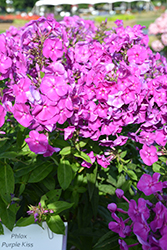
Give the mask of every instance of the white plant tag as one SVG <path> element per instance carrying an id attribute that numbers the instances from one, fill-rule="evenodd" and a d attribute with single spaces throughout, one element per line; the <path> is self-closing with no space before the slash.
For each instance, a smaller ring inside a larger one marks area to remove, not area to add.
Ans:
<path id="1" fill-rule="evenodd" d="M 44 229 L 42 229 L 39 225 L 35 224 L 30 225 L 25 227 L 15 227 L 12 232 L 9 230 L 3 225 L 4 231 L 4 235 L 0 235 L 0 249 L 7 250 L 7 249 L 18 250 L 26 250 L 30 249 L 35 250 L 66 250 L 67 240 L 67 223 L 65 223 L 66 230 L 65 231 L 65 235 L 61 235 L 53 233 L 48 227 L 45 221 L 42 225 Z"/>

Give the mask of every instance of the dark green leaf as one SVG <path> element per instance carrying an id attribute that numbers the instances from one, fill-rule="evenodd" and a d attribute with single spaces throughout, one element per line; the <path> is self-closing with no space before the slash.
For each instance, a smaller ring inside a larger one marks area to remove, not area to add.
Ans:
<path id="1" fill-rule="evenodd" d="M 91 200 L 91 204 L 94 216 L 96 219 L 98 209 L 99 201 L 99 192 L 98 185 L 96 182 L 96 186 L 95 186 L 93 194 Z"/>
<path id="2" fill-rule="evenodd" d="M 55 178 L 52 176 L 50 175 L 46 177 L 42 182 L 42 185 L 43 183 L 48 190 L 53 190 L 55 187 L 56 182 L 55 184 Z"/>
<path id="3" fill-rule="evenodd" d="M 50 164 L 45 164 L 44 166 L 40 166 L 38 167 L 34 170 L 32 172 L 28 181 L 30 183 L 40 182 L 42 180 L 51 172 L 53 168 L 53 164 L 52 163 Z"/>
<path id="4" fill-rule="evenodd" d="M 47 222 L 46 220 L 48 226 L 50 229 L 52 231 L 57 234 L 65 234 L 65 226 L 59 215 L 52 215 L 48 220 L 47 218 Z"/>
<path id="5" fill-rule="evenodd" d="M 69 186 L 72 180 L 73 176 L 72 170 L 70 164 L 71 163 L 67 160 L 63 159 L 61 159 L 59 164 L 57 174 L 58 172 L 58 180 L 60 185 L 63 190 L 67 189 Z"/>
<path id="6" fill-rule="evenodd" d="M 3 198 L 4 199 L 9 203 L 10 203 L 11 199 L 11 194 L 15 193 L 14 192 L 14 174 L 12 169 L 9 165 L 5 164 L 6 165 L 1 165 L 0 170 L 0 194 Z"/>
<path id="7" fill-rule="evenodd" d="M 17 157 L 18 155 L 18 153 L 14 151 L 7 151 L 9 152 L 4 152 L 0 154 L 0 158 L 5 158 L 12 159 Z"/>
<path id="8" fill-rule="evenodd" d="M 6 205 L 0 197 L 0 217 L 3 224 L 10 230 L 12 230 L 14 226 L 16 218 L 16 214 L 12 211 L 10 210 L 10 206 L 8 209 Z"/>
<path id="9" fill-rule="evenodd" d="M 88 190 L 84 187 L 78 187 L 77 190 L 78 193 L 83 193 L 87 191 Z"/>
<path id="10" fill-rule="evenodd" d="M 2 224 L 0 222 L 0 235 L 4 235 L 4 230 Z"/>
<path id="11" fill-rule="evenodd" d="M 107 250 L 111 250 L 114 242 L 118 245 L 118 243 L 117 243 L 119 238 L 120 237 L 111 231 L 108 232 L 100 238 L 96 244 L 94 245 L 93 250 L 103 250 L 101 249 Z"/>
<path id="12" fill-rule="evenodd" d="M 88 170 L 86 175 L 88 183 L 88 189 L 90 200 L 91 200 L 94 190 L 96 181 L 97 173 L 97 166 L 93 169 L 93 173 L 91 169 Z"/>
<path id="13" fill-rule="evenodd" d="M 56 190 L 52 190 L 48 192 L 44 195 L 46 198 L 47 199 L 45 199 L 47 204 L 50 203 L 54 202 L 59 200 L 62 190 L 60 189 L 54 189 Z"/>

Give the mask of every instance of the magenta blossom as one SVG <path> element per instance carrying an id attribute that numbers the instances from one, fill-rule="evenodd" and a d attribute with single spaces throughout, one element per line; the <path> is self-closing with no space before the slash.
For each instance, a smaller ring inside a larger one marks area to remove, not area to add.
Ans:
<path id="1" fill-rule="evenodd" d="M 159 182 L 160 174 L 158 173 L 154 173 L 152 178 L 149 174 L 143 174 L 139 181 L 137 185 L 137 188 L 141 191 L 146 195 L 150 195 L 155 193 L 156 192 L 160 191 L 161 193 L 162 189 L 162 186 L 163 188 L 162 182 Z"/>
<path id="2" fill-rule="evenodd" d="M 25 140 L 29 147 L 31 151 L 37 154 L 42 154 L 46 152 L 48 147 L 48 140 L 46 136 L 47 135 L 41 134 L 40 135 L 37 131 L 33 130 L 29 132 L 29 138 L 26 138 Z"/>
<path id="3" fill-rule="evenodd" d="M 0 106 L 0 127 L 4 124 L 5 120 L 6 111 L 5 110 L 3 106 L 1 104 Z"/>
<path id="4" fill-rule="evenodd" d="M 140 151 L 140 155 L 143 161 L 146 165 L 150 166 L 157 161 L 158 161 L 158 159 L 157 150 L 155 146 L 151 145 L 152 146 L 146 146 L 148 145 L 144 144 L 142 149 Z"/>

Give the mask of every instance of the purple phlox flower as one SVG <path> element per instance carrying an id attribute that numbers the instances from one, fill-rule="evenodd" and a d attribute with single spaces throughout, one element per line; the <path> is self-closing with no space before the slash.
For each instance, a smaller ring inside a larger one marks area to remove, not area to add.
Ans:
<path id="1" fill-rule="evenodd" d="M 167 250 L 167 232 L 162 236 L 163 237 L 159 239 L 159 246 L 160 246 L 162 250 Z"/>
<path id="2" fill-rule="evenodd" d="M 34 212 L 34 218 L 36 223 L 38 220 L 38 215 L 40 215 L 36 212 L 35 214 Z"/>
<path id="3" fill-rule="evenodd" d="M 121 197 L 122 199 L 124 195 L 124 191 L 121 189 L 116 189 L 115 193 L 120 200 Z"/>
<path id="4" fill-rule="evenodd" d="M 50 58 L 54 61 L 55 61 L 59 58 L 63 56 L 63 45 L 61 40 L 57 38 L 53 38 L 55 39 L 49 39 L 45 40 L 43 50 L 43 54 L 46 58 Z"/>
<path id="5" fill-rule="evenodd" d="M 158 161 L 158 159 L 157 150 L 155 146 L 151 145 L 152 146 L 146 146 L 148 145 L 144 144 L 142 149 L 140 151 L 140 155 L 143 161 L 146 165 L 150 166 L 157 161 Z"/>
<path id="6" fill-rule="evenodd" d="M 117 108 L 119 108 L 123 106 L 124 104 L 124 100 L 123 102 L 121 95 L 122 97 L 123 92 L 121 91 L 120 91 L 117 93 L 112 95 L 108 95 L 108 99 L 107 103 L 109 106 L 113 106 Z"/>
<path id="7" fill-rule="evenodd" d="M 5 120 L 6 112 L 3 106 L 1 104 L 0 107 L 0 127 L 4 124 Z"/>
<path id="8" fill-rule="evenodd" d="M 76 129 L 75 126 L 68 126 L 68 127 L 64 129 L 64 140 L 67 140 L 72 138 L 74 133 Z"/>
<path id="9" fill-rule="evenodd" d="M 75 47 L 75 61 L 79 63 L 86 63 L 91 55 L 90 49 L 88 45 L 83 43 L 77 43 Z"/>
<path id="10" fill-rule="evenodd" d="M 150 214 L 150 212 L 146 205 L 147 204 L 145 200 L 143 198 L 139 198 L 138 201 L 138 207 L 135 200 L 130 200 L 129 205 L 128 215 L 129 215 L 132 220 L 133 222 L 134 220 L 134 222 L 138 220 L 138 217 L 139 219 L 142 213 L 144 217 L 147 220 L 149 218 Z"/>
<path id="11" fill-rule="evenodd" d="M 160 246 L 159 245 L 159 240 L 157 240 L 154 236 L 150 235 L 149 236 L 149 243 L 151 246 L 152 247 L 149 249 L 153 250 L 161 250 Z"/>
<path id="12" fill-rule="evenodd" d="M 127 136 L 120 136 L 122 135 L 118 136 L 117 137 L 113 142 L 114 142 L 114 146 L 119 146 L 117 145 L 122 146 L 127 142 L 128 138 Z"/>
<path id="13" fill-rule="evenodd" d="M 68 90 L 68 86 L 63 78 L 59 76 L 53 77 L 55 76 L 46 75 L 42 80 L 40 87 L 41 91 L 45 96 L 46 94 L 48 98 L 53 101 L 59 101 L 61 97 L 65 96 L 67 94 Z"/>
<path id="14" fill-rule="evenodd" d="M 50 71 L 49 70 L 54 73 L 55 77 L 58 76 L 64 78 L 62 79 L 66 79 L 67 77 L 67 73 L 63 65 L 64 64 L 60 64 L 62 63 L 55 61 L 57 62 L 53 62 L 49 64 L 49 66 L 44 70 L 48 71 L 46 70 Z"/>
<path id="15" fill-rule="evenodd" d="M 6 74 L 11 67 L 12 66 L 12 62 L 11 58 L 6 55 L 2 53 L 0 53 L 0 73 L 2 74 Z"/>
<path id="16" fill-rule="evenodd" d="M 119 199 L 122 198 L 127 202 L 129 203 L 129 201 L 124 195 L 124 191 L 121 189 L 116 189 L 115 193 Z"/>
<path id="17" fill-rule="evenodd" d="M 158 129 L 160 130 L 156 130 L 155 133 L 155 140 L 157 144 L 161 146 L 165 146 L 167 142 L 167 134 L 165 130 L 166 129 Z"/>
<path id="18" fill-rule="evenodd" d="M 115 212 L 117 209 L 117 205 L 114 203 L 110 203 L 109 205 L 108 203 L 107 209 L 111 212 Z"/>
<path id="19" fill-rule="evenodd" d="M 163 225 L 165 216 L 165 211 L 166 209 L 163 204 L 159 201 L 159 203 L 158 201 L 153 209 L 153 211 L 154 211 L 156 215 L 153 221 L 151 221 L 150 226 L 153 232 L 155 232 L 158 230 L 156 229 L 161 229 Z"/>
<path id="20" fill-rule="evenodd" d="M 133 62 L 137 64 L 141 64 L 148 58 L 148 54 L 146 48 L 142 46 L 138 45 L 134 45 L 132 48 L 127 51 L 128 61 L 133 63 Z"/>
<path id="21" fill-rule="evenodd" d="M 28 211 L 27 212 L 28 216 L 29 215 L 33 214 L 33 212 L 34 211 L 30 210 Z"/>
<path id="22" fill-rule="evenodd" d="M 110 164 L 110 160 L 109 160 L 103 155 L 96 155 L 97 163 L 104 168 L 107 168 Z"/>
<path id="23" fill-rule="evenodd" d="M 15 103 L 13 110 L 13 113 L 14 117 L 21 125 L 25 127 L 29 127 L 33 119 L 33 118 L 30 113 L 30 107 L 27 105 L 23 103 Z"/>
<path id="24" fill-rule="evenodd" d="M 55 102 L 52 101 L 45 96 L 42 96 L 43 102 L 39 105 L 33 105 L 35 106 L 32 112 L 33 115 L 40 123 L 45 124 L 51 124 L 50 120 L 54 117 L 54 116 L 59 114 L 60 110 L 56 105 Z"/>
<path id="25" fill-rule="evenodd" d="M 58 152 L 62 149 L 54 147 L 53 147 L 48 144 L 47 150 L 43 155 L 44 157 L 48 157 L 51 156 L 55 151 L 57 153 Z"/>
<path id="26" fill-rule="evenodd" d="M 125 241 L 121 239 L 119 239 L 118 242 L 120 246 L 120 249 L 123 250 L 128 250 L 129 248 Z"/>
<path id="27" fill-rule="evenodd" d="M 157 104 L 160 108 L 163 104 L 167 103 L 166 102 L 166 91 L 163 90 L 165 89 L 160 89 L 158 90 L 154 90 L 154 100 Z"/>
<path id="28" fill-rule="evenodd" d="M 40 93 L 39 90 L 38 90 L 32 85 L 29 86 L 29 91 L 26 92 L 27 99 L 31 102 L 29 103 L 36 104 L 41 104 L 42 102 L 42 98 Z"/>
<path id="29" fill-rule="evenodd" d="M 108 226 L 110 230 L 112 230 L 114 232 L 118 233 L 120 237 L 126 238 L 125 237 L 127 236 L 124 234 L 125 224 L 122 218 L 120 218 L 114 213 L 112 213 L 113 220 L 114 219 L 118 222 L 111 221 Z"/>
<path id="30" fill-rule="evenodd" d="M 146 144 L 148 146 L 154 143 L 154 142 L 156 138 L 155 133 L 145 132 L 147 131 L 141 131 L 140 136 L 139 134 L 138 139 L 139 143 L 144 144 Z"/>
<path id="31" fill-rule="evenodd" d="M 114 22 L 118 27 L 124 26 L 123 25 L 123 21 L 118 19 Z"/>
<path id="32" fill-rule="evenodd" d="M 46 136 L 47 135 L 41 134 L 40 135 L 37 131 L 33 130 L 34 131 L 30 131 L 29 136 L 30 137 L 25 139 L 25 140 L 29 147 L 31 151 L 37 154 L 42 154 L 46 153 L 46 152 L 48 148 L 48 140 Z"/>
<path id="33" fill-rule="evenodd" d="M 147 242 L 148 234 L 150 230 L 149 225 L 147 223 L 146 219 L 145 219 L 143 214 L 142 213 L 136 222 L 135 220 L 133 227 L 133 231 L 135 235 L 140 237 L 141 240 Z M 138 239 L 141 244 L 142 244 L 139 239 Z"/>
<path id="34" fill-rule="evenodd" d="M 92 164 L 85 161 L 84 161 L 80 164 L 84 167 L 90 168 L 93 164 L 95 162 L 96 158 L 94 155 L 93 151 L 91 151 L 91 152 L 87 154 L 89 156 L 92 163 Z"/>
<path id="35" fill-rule="evenodd" d="M 160 174 L 158 173 L 154 173 L 152 178 L 149 174 L 143 174 L 140 179 L 137 185 L 137 188 L 141 191 L 146 195 L 150 195 L 155 193 L 159 191 L 161 192 L 162 190 L 162 182 L 159 182 Z"/>
<path id="36" fill-rule="evenodd" d="M 30 91 L 29 90 L 29 89 L 31 82 L 29 78 L 23 78 L 21 79 L 20 79 L 19 83 L 14 85 L 13 86 L 13 92 L 15 96 L 17 104 L 18 103 L 25 103 L 27 100 L 26 92 Z"/>

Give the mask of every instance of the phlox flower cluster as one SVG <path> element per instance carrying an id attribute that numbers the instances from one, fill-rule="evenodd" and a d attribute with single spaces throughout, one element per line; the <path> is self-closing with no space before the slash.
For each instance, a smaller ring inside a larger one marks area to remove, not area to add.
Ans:
<path id="1" fill-rule="evenodd" d="M 139 151 L 144 164 L 151 165 L 158 160 L 158 150 L 155 144 L 159 145 L 160 151 L 166 144 L 167 137 L 166 116 L 167 103 L 166 99 L 167 87 L 167 66 L 166 59 L 158 54 L 154 55 L 148 46 L 148 36 L 143 34 L 141 25 L 124 28 L 122 21 L 116 21 L 117 27 L 107 30 L 95 26 L 92 21 L 86 21 L 78 17 L 65 17 L 60 23 L 51 17 L 47 19 L 42 17 L 38 20 L 30 22 L 20 29 L 12 27 L 5 33 L 0 35 L 0 80 L 6 80 L 6 85 L 1 96 L 0 115 L 0 126 L 4 124 L 6 112 L 12 114 L 21 125 L 30 129 L 29 137 L 26 141 L 32 151 L 45 156 L 49 156 L 60 150 L 49 145 L 49 134 L 54 131 L 62 132 L 65 141 L 72 138 L 74 134 L 80 138 L 89 138 L 104 147 L 104 153 L 95 158 L 106 168 L 114 157 L 107 157 L 106 147 L 110 149 L 124 145 L 130 139 L 140 143 L 144 147 Z M 136 125 L 136 131 L 124 132 L 124 128 L 132 124 Z"/>
<path id="2" fill-rule="evenodd" d="M 143 250 L 167 250 L 166 238 L 167 240 L 167 194 L 164 192 L 167 187 L 167 182 L 165 181 L 163 182 L 159 181 L 160 175 L 159 173 L 154 173 L 152 177 L 148 174 L 143 174 L 140 179 L 137 185 L 138 189 L 148 196 L 153 194 L 155 197 L 152 202 L 143 198 L 138 198 L 138 205 L 134 199 L 128 200 L 124 195 L 123 190 L 119 189 L 116 190 L 116 194 L 118 198 L 122 198 L 128 202 L 129 206 L 128 212 L 122 209 L 117 207 L 115 203 L 108 204 L 108 208 L 111 213 L 111 215 L 114 220 L 109 223 L 109 229 L 119 234 L 119 236 L 123 239 L 119 239 L 120 250 L 127 250 L 131 247 L 133 247 L 136 245 L 141 245 Z M 123 240 L 124 238 L 136 235 L 136 243 L 129 245 Z M 117 216 L 116 212 L 122 213 L 127 215 L 127 217 L 124 221 L 123 218 Z"/>
<path id="3" fill-rule="evenodd" d="M 39 221 L 38 222 L 40 223 L 41 221 L 45 221 L 47 217 L 48 214 L 51 214 L 55 212 L 51 209 L 47 209 L 41 206 L 41 203 L 39 202 L 38 206 L 29 206 L 29 210 L 26 212 L 30 215 L 33 215 L 34 217 L 35 222 Z"/>
<path id="4" fill-rule="evenodd" d="M 165 48 L 166 45 L 167 47 L 167 13 L 165 12 L 159 17 L 155 20 L 155 22 L 150 24 L 149 29 L 149 34 L 152 34 L 157 36 L 158 40 L 153 41 L 151 45 L 154 51 L 158 51 L 159 52 Z"/>

